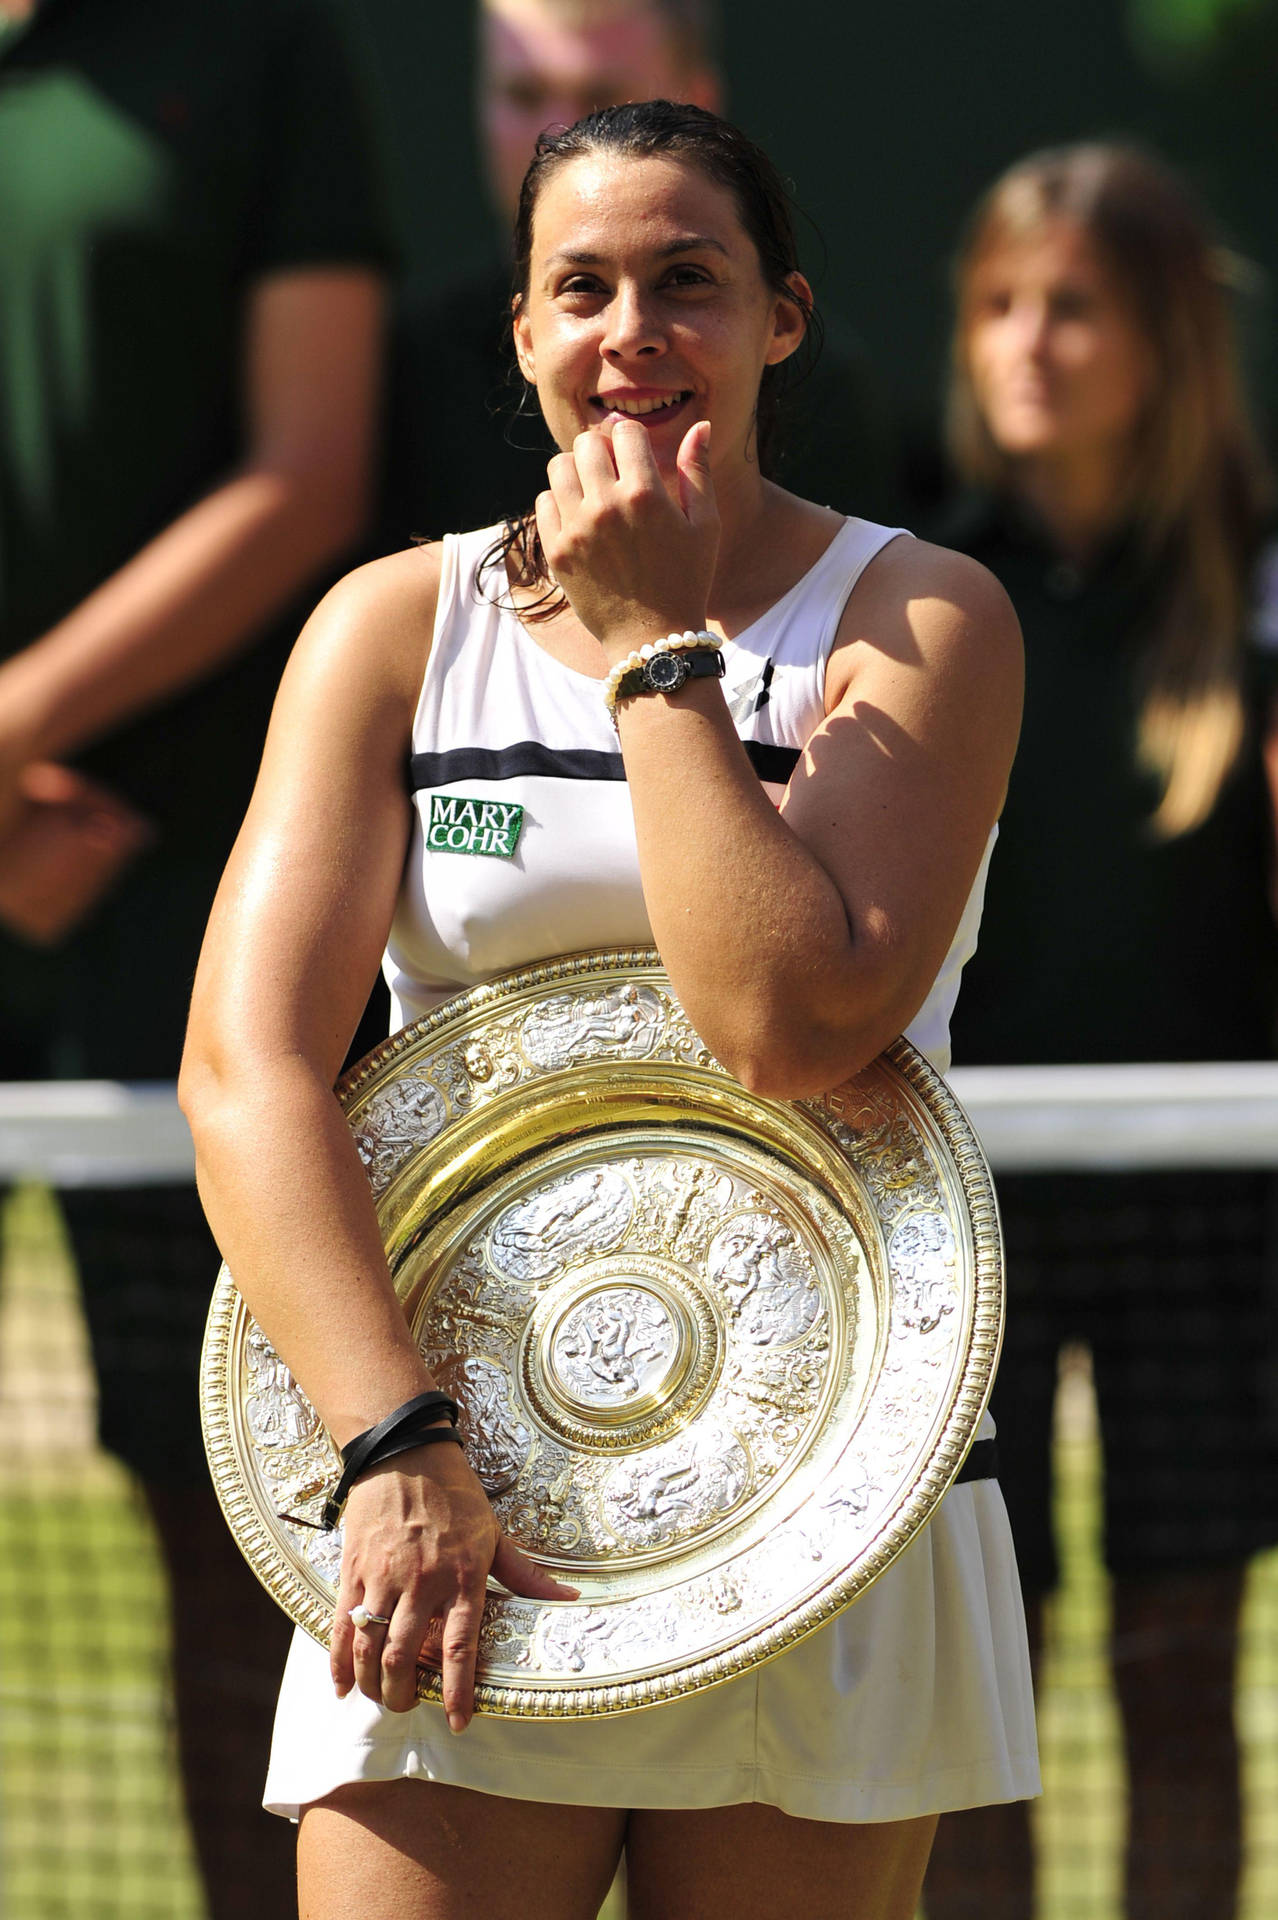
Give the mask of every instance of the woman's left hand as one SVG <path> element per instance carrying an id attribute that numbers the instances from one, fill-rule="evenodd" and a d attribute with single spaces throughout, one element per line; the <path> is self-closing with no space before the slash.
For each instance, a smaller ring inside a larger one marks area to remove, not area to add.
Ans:
<path id="1" fill-rule="evenodd" d="M 557 454 L 548 465 L 550 488 L 536 499 L 536 519 L 548 565 L 582 624 L 599 640 L 609 663 L 671 631 L 703 627 L 718 553 L 719 521 L 708 461 L 710 424 L 697 421 L 684 437 L 677 454 L 677 500 L 661 476 L 645 428 L 636 421 L 616 421 L 611 430 L 591 429 L 577 436 L 571 452 Z"/>

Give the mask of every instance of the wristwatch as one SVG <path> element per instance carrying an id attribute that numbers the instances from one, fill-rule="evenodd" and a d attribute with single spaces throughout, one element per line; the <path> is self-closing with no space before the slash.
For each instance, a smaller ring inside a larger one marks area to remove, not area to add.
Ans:
<path id="1" fill-rule="evenodd" d="M 677 692 L 689 679 L 722 678 L 725 672 L 724 655 L 717 647 L 703 647 L 654 651 L 650 657 L 624 675 L 616 686 L 616 701 L 642 694 Z"/>

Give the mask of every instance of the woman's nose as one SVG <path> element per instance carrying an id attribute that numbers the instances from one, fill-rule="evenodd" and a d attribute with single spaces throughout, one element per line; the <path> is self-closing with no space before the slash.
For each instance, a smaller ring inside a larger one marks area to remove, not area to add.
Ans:
<path id="1" fill-rule="evenodd" d="M 1051 317 L 1046 303 L 1039 301 L 1026 302 L 1018 310 L 1017 339 L 1021 348 L 1029 357 L 1037 359 L 1043 355 L 1049 346 Z"/>
<path id="2" fill-rule="evenodd" d="M 607 310 L 607 322 L 603 347 L 604 354 L 617 360 L 662 352 L 665 343 L 658 316 L 640 289 L 618 288 Z"/>

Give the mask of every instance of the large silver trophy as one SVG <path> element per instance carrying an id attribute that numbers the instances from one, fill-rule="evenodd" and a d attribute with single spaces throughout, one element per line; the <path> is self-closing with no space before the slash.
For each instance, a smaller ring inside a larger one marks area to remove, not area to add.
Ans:
<path id="1" fill-rule="evenodd" d="M 705 1051 L 650 950 L 587 953 L 509 975 L 455 999 L 374 1051 L 338 1089 L 374 1192 L 396 1292 L 436 1380 L 459 1402 L 467 1453 L 506 1532 L 582 1597 L 549 1604 L 490 1590 L 481 1637 L 478 1710 L 525 1717 L 609 1714 L 656 1704 L 717 1684 L 783 1651 L 855 1600 L 924 1526 L 961 1466 L 989 1396 L 1002 1328 L 1001 1246 L 989 1172 L 971 1128 L 941 1078 L 904 1039 L 849 1083 L 820 1099 L 787 1104 L 750 1095 Z M 326 1643 L 340 1574 L 341 1534 L 311 1528 L 341 1467 L 336 1449 L 300 1387 L 247 1312 L 224 1268 L 210 1314 L 201 1379 L 206 1438 L 216 1490 L 245 1557 L 292 1620 Z M 422 1697 L 438 1698 L 438 1674 L 421 1669 Z"/>

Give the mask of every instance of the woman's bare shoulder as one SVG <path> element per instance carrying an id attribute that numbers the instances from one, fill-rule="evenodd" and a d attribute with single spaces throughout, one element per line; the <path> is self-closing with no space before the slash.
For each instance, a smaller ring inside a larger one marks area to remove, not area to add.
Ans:
<path id="1" fill-rule="evenodd" d="M 434 543 L 400 551 L 359 566 L 338 580 L 318 604 L 303 630 L 290 670 L 295 675 L 317 674 L 327 679 L 350 668 L 366 683 L 371 679 L 415 697 L 423 678 L 434 626 L 442 566 L 443 546 Z"/>
<path id="2" fill-rule="evenodd" d="M 996 688 L 998 699 L 1019 711 L 1023 658 L 1019 625 L 1010 600 L 995 576 L 969 556 L 909 536 L 891 540 L 871 562 L 847 603 L 840 626 L 836 661 L 845 689 L 874 658 L 947 676 L 958 673 L 970 682 L 973 699 Z"/>

